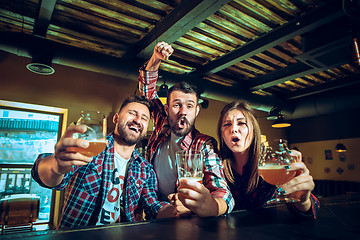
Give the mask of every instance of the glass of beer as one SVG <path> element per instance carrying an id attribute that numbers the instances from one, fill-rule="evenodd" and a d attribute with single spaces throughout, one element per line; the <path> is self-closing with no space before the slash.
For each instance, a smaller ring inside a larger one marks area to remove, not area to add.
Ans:
<path id="1" fill-rule="evenodd" d="M 289 181 L 294 178 L 296 174 L 296 170 L 288 171 L 285 167 L 296 161 L 289 153 L 290 151 L 287 145 L 287 141 L 283 139 L 277 139 L 275 140 L 262 143 L 261 150 L 260 158 L 258 164 L 258 170 L 259 174 L 264 180 L 270 184 L 278 186 L 288 182 Z M 265 204 L 270 205 L 281 203 L 294 202 L 300 201 L 290 197 L 276 191 L 276 197 L 270 200 Z"/>
<path id="2" fill-rule="evenodd" d="M 190 151 L 177 151 L 176 153 L 176 157 L 179 181 L 185 178 L 190 180 L 194 180 L 200 183 L 202 183 L 203 176 L 204 160 L 204 156 L 203 152 L 199 151 L 194 151 L 188 150 Z"/>
<path id="3" fill-rule="evenodd" d="M 105 149 L 107 144 L 106 137 L 106 133 L 107 125 L 106 118 L 104 114 L 98 111 L 82 111 L 79 119 L 76 124 L 79 125 L 85 125 L 87 128 L 86 132 L 81 134 L 76 132 L 73 136 L 75 138 L 80 138 L 89 141 L 89 148 L 72 148 L 71 150 L 78 152 L 88 157 L 92 157 L 96 156 L 100 153 Z"/>

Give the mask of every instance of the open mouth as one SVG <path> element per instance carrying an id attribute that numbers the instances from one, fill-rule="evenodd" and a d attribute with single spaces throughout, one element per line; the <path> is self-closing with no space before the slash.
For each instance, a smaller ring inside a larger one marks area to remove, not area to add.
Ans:
<path id="1" fill-rule="evenodd" d="M 181 121 L 179 122 L 181 126 L 185 125 L 185 120 L 181 119 L 183 120 L 179 120 Z"/>
<path id="2" fill-rule="evenodd" d="M 231 141 L 234 143 L 236 143 L 241 140 L 237 137 L 232 137 Z"/>
<path id="3" fill-rule="evenodd" d="M 186 123 L 187 123 L 187 119 L 184 117 L 182 117 L 178 119 L 177 124 L 178 122 L 178 127 L 183 128 L 184 128 Z"/>
<path id="4" fill-rule="evenodd" d="M 142 128 L 139 126 L 137 126 L 133 124 L 128 126 L 130 130 L 136 133 L 138 133 L 142 131 Z"/>

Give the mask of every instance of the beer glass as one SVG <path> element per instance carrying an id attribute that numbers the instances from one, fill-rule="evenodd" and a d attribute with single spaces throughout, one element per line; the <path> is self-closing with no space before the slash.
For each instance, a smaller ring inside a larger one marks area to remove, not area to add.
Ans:
<path id="1" fill-rule="evenodd" d="M 76 132 L 73 136 L 75 138 L 80 138 L 89 141 L 89 148 L 72 148 L 72 150 L 80 153 L 88 157 L 92 157 L 96 156 L 100 153 L 105 149 L 107 144 L 106 137 L 106 128 L 107 130 L 106 118 L 104 114 L 98 111 L 82 111 L 79 119 L 76 124 L 79 125 L 85 125 L 87 128 L 86 132 L 81 134 Z"/>
<path id="2" fill-rule="evenodd" d="M 184 178 L 194 180 L 200 183 L 202 182 L 203 176 L 204 160 L 204 156 L 203 152 L 199 151 L 177 151 L 176 153 L 176 157 L 179 181 Z"/>
<path id="3" fill-rule="evenodd" d="M 283 139 L 277 139 L 275 140 L 262 143 L 261 150 L 260 158 L 258 164 L 258 170 L 259 174 L 264 180 L 270 184 L 278 186 L 283 184 L 289 181 L 294 178 L 296 174 L 295 170 L 290 171 L 285 168 L 296 160 L 289 154 L 290 151 L 287 145 L 287 141 Z M 276 195 L 275 198 L 269 200 L 266 204 L 271 205 L 279 203 L 296 202 L 300 200 L 289 197 L 276 191 Z"/>

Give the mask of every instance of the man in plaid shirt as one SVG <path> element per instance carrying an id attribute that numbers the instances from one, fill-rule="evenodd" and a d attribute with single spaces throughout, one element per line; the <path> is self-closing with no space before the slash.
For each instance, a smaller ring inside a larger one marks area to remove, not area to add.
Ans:
<path id="1" fill-rule="evenodd" d="M 199 112 L 200 108 L 198 104 L 199 95 L 195 87 L 184 82 L 175 85 L 169 89 L 167 97 L 167 104 L 163 105 L 159 99 L 156 90 L 156 84 L 158 76 L 158 71 L 161 61 L 166 60 L 172 54 L 173 50 L 171 46 L 165 42 L 161 42 L 156 45 L 152 56 L 146 65 L 140 69 L 139 82 L 139 89 L 142 95 L 151 100 L 154 108 L 152 115 L 155 129 L 149 140 L 147 151 L 147 158 L 153 165 L 158 178 L 160 194 L 162 200 L 169 199 L 177 208 L 179 215 L 186 215 L 193 212 L 200 216 L 216 216 L 231 212 L 234 205 L 234 201 L 224 177 L 222 164 L 219 158 L 216 139 L 201 133 L 194 127 L 195 119 Z M 182 179 L 177 189 L 177 174 L 175 154 L 177 150 L 200 150 L 204 153 L 205 159 L 205 166 L 202 184 L 197 182 L 186 179 Z"/>
<path id="2" fill-rule="evenodd" d="M 158 184 L 156 175 L 151 164 L 142 157 L 135 148 L 136 143 L 146 136 L 150 115 L 151 106 L 147 99 L 141 96 L 132 96 L 125 100 L 119 112 L 115 114 L 113 121 L 115 125 L 115 131 L 107 136 L 108 143 L 106 149 L 98 155 L 92 158 L 87 157 L 78 152 L 72 151 L 68 148 L 75 147 L 86 148 L 89 143 L 85 140 L 73 138 L 73 134 L 77 132 L 82 133 L 86 131 L 86 127 L 82 125 L 69 126 L 62 137 L 56 145 L 54 154 L 41 154 L 37 159 L 32 169 L 32 176 L 42 186 L 59 190 L 68 187 L 66 194 L 62 217 L 58 228 L 65 229 L 128 221 L 134 221 L 137 214 L 144 210 L 148 219 L 177 216 L 176 208 L 167 203 L 158 201 Z"/>

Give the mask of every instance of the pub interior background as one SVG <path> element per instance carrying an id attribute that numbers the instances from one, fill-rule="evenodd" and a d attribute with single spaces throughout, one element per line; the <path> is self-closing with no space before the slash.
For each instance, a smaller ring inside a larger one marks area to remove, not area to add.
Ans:
<path id="1" fill-rule="evenodd" d="M 82 109 L 100 110 L 110 117 L 118 110 L 125 96 L 134 94 L 137 86 L 137 80 L 129 81 L 120 77 L 116 77 L 54 64 L 57 73 L 50 76 L 42 76 L 28 71 L 25 66 L 29 63 L 29 59 L 0 51 L 2 61 L 0 65 L 1 79 L 0 95 L 2 100 L 15 101 L 50 106 L 68 108 L 68 124 L 77 120 Z M 266 119 L 267 113 L 256 111 L 262 132 L 268 139 L 279 138 L 289 139 L 290 146 L 296 146 L 302 153 L 305 162 L 315 180 L 328 180 L 360 182 L 360 171 L 358 150 L 360 146 L 360 127 L 358 123 L 360 116 L 360 109 L 335 114 L 292 120 L 289 128 L 276 129 L 271 127 L 272 121 Z M 216 127 L 219 114 L 226 102 L 209 99 L 209 108 L 201 110 L 196 122 L 196 126 L 200 131 L 217 138 Z M 347 150 L 344 154 L 346 158 L 344 162 L 338 158 L 340 154 L 335 151 L 335 147 L 339 140 L 346 146 Z M 324 189 L 319 189 L 319 194 L 336 194 L 327 185 Z M 333 156 L 331 160 L 326 160 L 325 150 L 331 150 Z M 337 128 L 341 128 L 340 135 L 337 134 Z M 111 129 L 111 117 L 108 122 Z M 341 187 L 337 190 L 341 192 Z M 354 167 L 349 168 L 350 164 Z M 343 171 L 337 170 L 341 168 Z"/>
<path id="2" fill-rule="evenodd" d="M 108 129 L 112 131 L 112 116 L 119 108 L 124 98 L 129 95 L 137 93 L 137 72 L 133 72 L 131 76 L 121 76 L 76 68 L 53 63 L 52 67 L 56 70 L 54 74 L 48 76 L 35 74 L 24 67 L 31 62 L 31 58 L 14 55 L 15 54 L 0 50 L 0 100 L 12 101 L 64 108 L 68 109 L 67 125 L 77 120 L 81 111 L 85 109 L 92 110 L 99 110 L 108 116 Z M 316 183 L 315 193 L 320 197 L 344 193 L 348 191 L 360 191 L 360 166 L 358 150 L 360 149 L 360 106 L 355 108 L 328 114 L 319 113 L 314 116 L 295 119 L 290 120 L 292 126 L 278 129 L 271 127 L 272 121 L 266 119 L 268 112 L 255 110 L 263 134 L 267 139 L 282 138 L 288 139 L 290 146 L 299 148 L 303 155 L 303 160 L 309 169 Z M 229 102 L 206 98 L 209 102 L 209 107 L 201 110 L 196 122 L 196 126 L 200 132 L 213 136 L 218 139 L 216 131 L 217 122 L 221 109 Z M 352 94 L 359 94 L 360 86 L 356 84 L 349 87 L 343 91 Z M 348 150 L 344 153 L 339 153 L 334 150 L 339 142 L 343 143 Z M 330 90 L 324 97 L 332 101 Z M 152 130 L 151 123 L 148 130 Z M 336 101 L 333 106 L 336 108 Z"/>

